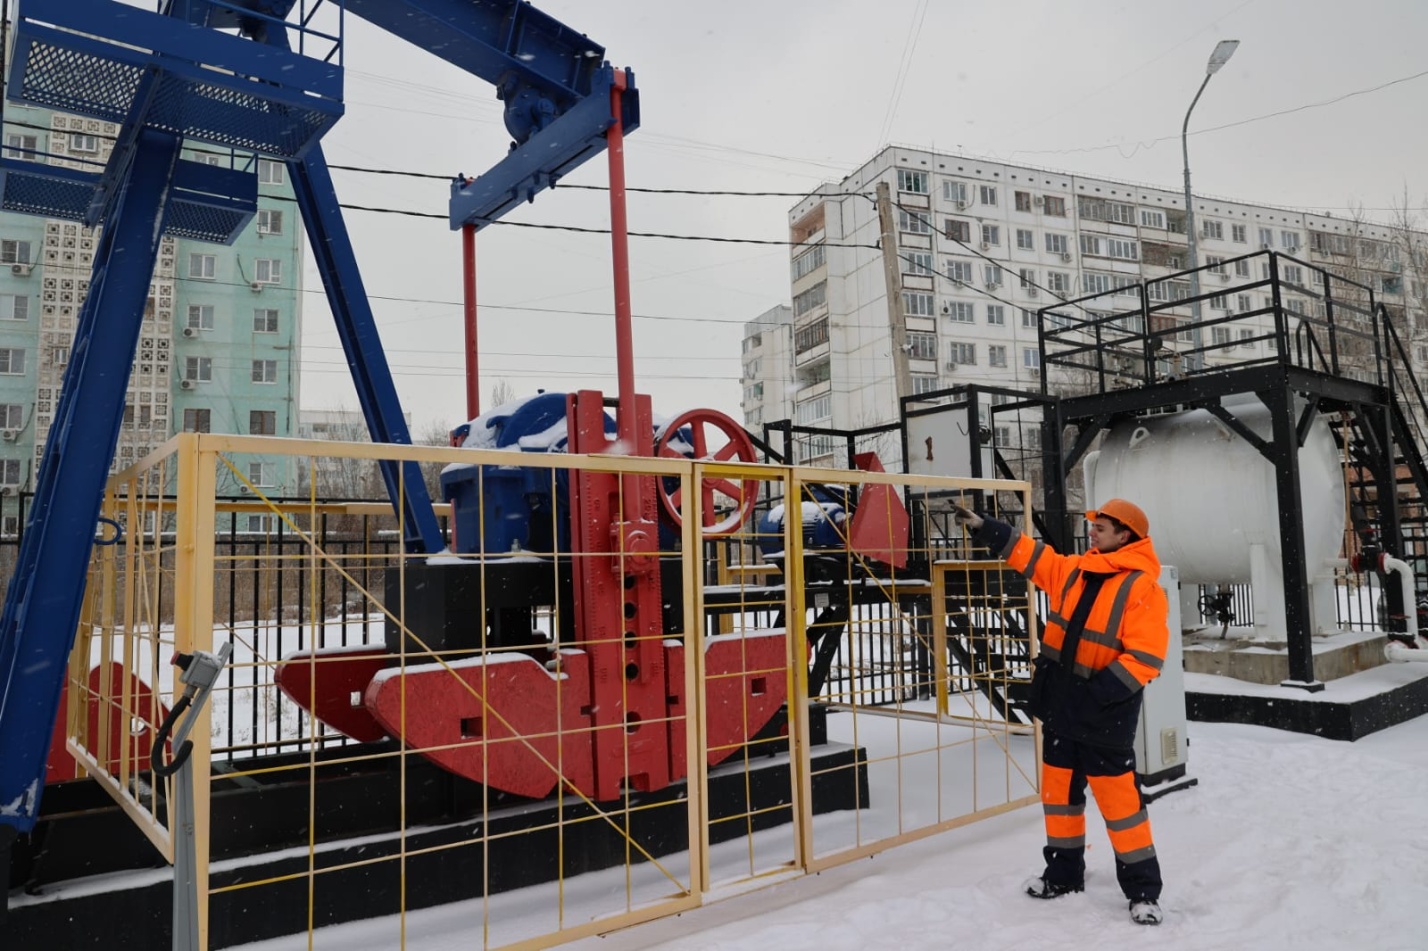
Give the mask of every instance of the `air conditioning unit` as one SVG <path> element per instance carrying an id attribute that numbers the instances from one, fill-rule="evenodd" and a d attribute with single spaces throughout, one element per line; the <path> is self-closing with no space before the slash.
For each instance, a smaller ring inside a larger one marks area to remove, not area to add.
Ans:
<path id="1" fill-rule="evenodd" d="M 982 241 L 980 245 L 982 250 L 989 250 L 992 246 L 991 242 L 986 241 Z"/>
<path id="2" fill-rule="evenodd" d="M 182 329 L 182 334 L 184 337 L 191 338 L 197 337 L 199 333 L 199 329 L 192 327 L 186 327 Z"/>
<path id="3" fill-rule="evenodd" d="M 1036 378 L 1040 377 L 1041 373 L 1041 367 L 1029 367 L 1029 373 L 1032 378 Z"/>
<path id="4" fill-rule="evenodd" d="M 1219 272 L 1219 277 L 1221 282 L 1228 283 L 1230 279 L 1229 273 L 1225 272 Z"/>
<path id="5" fill-rule="evenodd" d="M 946 370 L 951 371 L 955 371 L 958 367 L 958 363 L 954 361 L 949 361 L 946 365 Z"/>
<path id="6" fill-rule="evenodd" d="M 185 379 L 180 382 L 181 389 L 188 390 L 194 389 L 196 385 L 195 380 Z"/>
<path id="7" fill-rule="evenodd" d="M 1000 282 L 990 281 L 986 282 L 985 286 L 987 290 L 994 290 L 1000 288 L 1001 285 Z"/>
<path id="8" fill-rule="evenodd" d="M 252 281 L 250 284 L 250 290 L 256 293 L 262 291 L 264 286 L 264 282 Z"/>
<path id="9" fill-rule="evenodd" d="M 1272 244 L 1266 242 L 1260 244 L 1261 250 L 1272 250 Z"/>
<path id="10" fill-rule="evenodd" d="M 13 496 L 16 492 L 16 488 L 13 486 L 0 486 L 0 496 Z"/>
<path id="11" fill-rule="evenodd" d="M 944 315 L 949 315 L 951 312 L 951 304 L 944 301 L 941 306 L 941 313 Z"/>
<path id="12" fill-rule="evenodd" d="M 1043 206 L 1045 201 L 1044 196 L 1040 195 L 1033 196 L 1033 204 L 1037 206 Z"/>
<path id="13" fill-rule="evenodd" d="M 35 265 L 28 263 L 16 263 L 11 265 L 11 271 L 12 275 L 23 277 L 30 275 Z"/>
<path id="14" fill-rule="evenodd" d="M 1029 286 L 1025 288 L 1027 296 L 1034 298 L 1038 296 L 1038 291 L 1036 287 L 1032 286 Z"/>
<path id="15" fill-rule="evenodd" d="M 0 432 L 0 439 L 2 439 L 6 442 L 13 442 L 18 438 L 19 432 L 16 430 L 5 430 Z"/>
<path id="16" fill-rule="evenodd" d="M 959 200 L 955 202 L 955 207 L 960 210 L 964 210 L 968 207 L 970 203 L 966 200 Z"/>
<path id="17" fill-rule="evenodd" d="M 1061 255 L 1061 260 L 1064 262 L 1068 262 L 1072 261 L 1073 257 L 1070 252 L 1063 252 Z"/>

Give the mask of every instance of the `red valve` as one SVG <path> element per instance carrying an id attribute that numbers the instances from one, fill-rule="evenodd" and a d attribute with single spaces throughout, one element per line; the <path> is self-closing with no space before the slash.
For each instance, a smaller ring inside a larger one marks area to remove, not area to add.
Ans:
<path id="1" fill-rule="evenodd" d="M 727 415 L 711 409 L 700 409 L 686 412 L 668 423 L 663 429 L 655 447 L 655 455 L 670 458 L 691 458 L 671 445 L 683 427 L 688 426 L 691 432 L 690 445 L 694 462 L 756 462 L 755 451 L 747 432 Z M 712 477 L 701 480 L 704 537 L 727 536 L 737 531 L 750 516 L 757 501 L 758 479 L 745 479 L 740 481 Z M 658 481 L 661 504 L 677 526 L 682 524 L 680 488 L 668 489 L 663 479 Z M 716 493 L 734 501 L 736 510 L 720 519 L 715 507 Z M 725 442 L 718 450 L 710 451 L 707 427 L 725 436 Z"/>

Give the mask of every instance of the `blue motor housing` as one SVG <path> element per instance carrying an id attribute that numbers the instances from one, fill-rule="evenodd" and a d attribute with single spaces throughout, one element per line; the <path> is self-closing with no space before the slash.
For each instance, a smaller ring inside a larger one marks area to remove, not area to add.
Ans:
<path id="1" fill-rule="evenodd" d="M 443 470 L 440 479 L 442 500 L 451 503 L 455 537 L 454 552 L 459 553 L 570 552 L 569 470 L 512 465 L 454 464 Z M 452 431 L 458 445 L 533 453 L 566 451 L 568 436 L 566 429 L 567 394 L 543 393 L 530 398 L 503 405 Z M 669 551 L 678 546 L 679 530 L 661 513 L 659 528 L 659 549 Z M 670 447 L 688 452 L 692 436 L 686 427 L 669 441 Z M 616 422 L 609 412 L 604 412 L 604 431 L 608 437 L 617 434 Z"/>
<path id="2" fill-rule="evenodd" d="M 516 465 L 454 465 L 446 467 L 440 478 L 442 498 L 452 505 L 456 553 L 569 552 L 568 472 L 564 469 L 535 468 Z M 564 452 L 566 447 L 566 393 L 543 393 L 529 399 L 506 404 L 455 430 L 467 448 L 491 448 L 533 452 Z M 607 435 L 615 435 L 617 423 L 607 411 L 603 427 Z"/>
<path id="3" fill-rule="evenodd" d="M 846 548 L 845 537 L 850 506 L 850 494 L 847 486 L 830 484 L 806 484 L 808 495 L 802 503 L 802 532 L 805 551 L 828 550 L 842 550 Z M 757 538 L 761 552 L 767 557 L 777 556 L 784 551 L 784 532 L 785 506 L 780 503 L 761 516 L 758 523 Z"/>

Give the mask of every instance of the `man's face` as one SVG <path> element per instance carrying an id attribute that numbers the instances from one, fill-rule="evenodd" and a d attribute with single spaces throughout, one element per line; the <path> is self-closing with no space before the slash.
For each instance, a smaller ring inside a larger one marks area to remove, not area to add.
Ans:
<path id="1" fill-rule="evenodd" d="M 1130 532 L 1126 530 L 1117 530 L 1109 520 L 1099 517 L 1089 523 L 1089 538 L 1093 549 L 1105 553 L 1113 552 L 1127 543 L 1130 537 Z"/>

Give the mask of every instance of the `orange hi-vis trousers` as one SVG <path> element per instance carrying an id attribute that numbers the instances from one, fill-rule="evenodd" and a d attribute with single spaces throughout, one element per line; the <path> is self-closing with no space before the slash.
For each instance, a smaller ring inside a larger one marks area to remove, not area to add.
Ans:
<path id="1" fill-rule="evenodd" d="M 1079 890 L 1084 884 L 1085 822 L 1086 790 L 1088 783 L 1104 819 L 1115 856 L 1118 882 L 1127 898 L 1158 900 L 1162 883 L 1148 816 L 1135 779 L 1133 750 L 1109 750 L 1066 739 L 1043 727 L 1043 763 L 1042 798 L 1047 838 L 1045 853 L 1047 882 Z"/>

